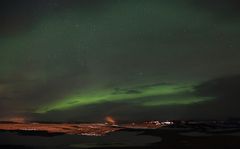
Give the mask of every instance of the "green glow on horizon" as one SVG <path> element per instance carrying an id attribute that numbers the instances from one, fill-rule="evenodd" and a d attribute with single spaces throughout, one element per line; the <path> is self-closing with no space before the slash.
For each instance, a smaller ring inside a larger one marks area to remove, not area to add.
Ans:
<path id="1" fill-rule="evenodd" d="M 66 97 L 62 100 L 42 107 L 36 110 L 36 113 L 45 113 L 54 110 L 66 110 L 74 107 L 88 105 L 101 103 L 108 102 L 120 101 L 129 100 L 139 100 L 139 98 L 143 98 L 147 99 L 148 97 L 166 95 L 171 95 L 186 92 L 190 92 L 194 91 L 192 85 L 188 85 L 179 84 L 175 85 L 163 85 L 151 86 L 133 89 L 141 92 L 137 93 L 125 93 L 119 92 L 114 94 L 114 90 L 110 89 L 101 90 L 95 91 L 89 91 L 84 94 L 79 93 Z M 203 100 L 204 99 L 198 99 L 197 97 L 191 98 L 187 97 L 187 99 L 181 99 L 182 97 L 179 99 L 160 99 L 156 101 L 141 101 L 141 104 L 144 106 L 160 105 L 177 104 L 189 104 L 199 102 Z"/>
<path id="2" fill-rule="evenodd" d="M 200 97 L 202 98 L 196 97 L 185 97 L 185 98 L 169 99 L 164 99 L 152 101 L 143 102 L 143 104 L 141 105 L 146 106 L 156 106 L 171 105 L 185 105 L 192 104 L 205 101 L 210 99 L 212 98 L 206 97 Z"/>

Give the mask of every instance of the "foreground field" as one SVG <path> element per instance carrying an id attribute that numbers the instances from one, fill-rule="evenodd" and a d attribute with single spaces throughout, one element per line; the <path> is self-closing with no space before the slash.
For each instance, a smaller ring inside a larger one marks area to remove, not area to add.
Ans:
<path id="1" fill-rule="evenodd" d="M 227 148 L 232 149 L 240 148 L 240 130 L 238 125 L 234 125 L 226 124 L 228 125 L 208 124 L 204 124 L 200 123 L 179 125 L 175 124 L 166 126 L 167 125 L 158 125 L 151 123 L 129 124 L 120 125 L 96 124 L 43 124 L 33 123 L 31 124 L 0 124 L 0 148 L 7 149 L 17 148 L 18 149 L 88 149 L 130 149 L 141 149 L 156 148 L 169 149 L 167 148 L 176 149 L 193 149 L 191 148 L 200 149 L 210 149 L 214 148 L 223 149 Z"/>

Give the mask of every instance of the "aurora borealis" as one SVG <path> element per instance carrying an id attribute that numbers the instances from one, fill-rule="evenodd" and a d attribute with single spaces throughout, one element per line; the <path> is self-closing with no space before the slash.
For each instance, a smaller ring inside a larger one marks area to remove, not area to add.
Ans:
<path id="1" fill-rule="evenodd" d="M 194 0 L 98 0 L 48 0 L 40 1 L 26 0 L 16 1 L 2 0 L 0 6 L 0 65 L 0 120 L 15 117 L 25 117 L 35 120 L 58 121 L 71 121 L 75 120 L 90 121 L 100 121 L 107 115 L 111 115 L 121 120 L 142 120 L 146 118 L 153 119 L 187 119 L 230 118 L 240 116 L 238 91 L 240 80 L 240 42 L 240 12 L 238 7 L 240 3 L 236 0 L 214 0 L 210 1 Z"/>
<path id="2" fill-rule="evenodd" d="M 80 106 L 89 104 L 93 104 L 103 102 L 111 102 L 121 100 L 121 101 L 126 100 L 129 102 L 137 100 L 143 105 L 148 106 L 166 105 L 177 104 L 190 104 L 196 102 L 203 101 L 204 99 L 203 97 L 199 98 L 192 96 L 194 97 L 188 97 L 191 92 L 191 85 L 190 87 L 186 87 L 179 85 L 161 85 L 159 86 L 153 86 L 140 88 L 140 90 L 132 89 L 125 89 L 127 90 L 121 89 L 116 89 L 116 91 L 107 91 L 109 90 L 99 92 L 97 91 L 93 91 L 86 95 L 79 93 L 79 95 L 74 95 L 71 97 L 66 97 L 66 99 L 60 102 L 58 102 L 52 105 L 47 105 L 49 106 L 41 108 L 36 112 L 43 113 L 53 110 L 57 110 L 66 109 L 76 106 Z M 189 94 L 182 96 L 181 94 L 188 92 L 187 93 Z"/>

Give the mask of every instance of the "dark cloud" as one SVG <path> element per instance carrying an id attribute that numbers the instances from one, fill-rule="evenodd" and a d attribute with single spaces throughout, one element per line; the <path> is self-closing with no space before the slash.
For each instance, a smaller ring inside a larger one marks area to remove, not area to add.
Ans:
<path id="1" fill-rule="evenodd" d="M 211 80 L 203 83 L 197 86 L 196 89 L 196 94 L 200 95 L 201 96 L 209 96 L 213 98 L 215 100 L 211 100 L 203 103 L 199 105 L 195 105 L 191 111 L 192 115 L 196 115 L 198 117 L 215 119 L 214 118 L 224 119 L 231 118 L 239 118 L 240 112 L 239 110 L 240 106 L 240 96 L 239 92 L 240 84 L 240 75 L 235 75 L 233 76 L 229 76 Z"/>
<path id="2" fill-rule="evenodd" d="M 206 82 L 201 84 L 196 87 L 197 92 L 202 96 L 213 96 L 217 98 L 222 98 L 235 97 L 236 100 L 238 98 L 240 94 L 239 95 L 240 81 L 240 75 L 235 75 L 233 76 L 225 77 L 212 80 Z M 229 100 L 231 100 L 230 98 Z M 240 100 L 239 101 L 240 103 Z"/>
<path id="3" fill-rule="evenodd" d="M 0 30 L 1 36 L 9 36 L 16 35 L 20 33 L 30 32 L 31 30 L 34 26 L 35 25 L 41 21 L 42 17 L 51 15 L 62 12 L 68 11 L 72 9 L 80 9 L 80 10 L 89 12 L 90 11 L 99 11 L 103 9 L 103 5 L 111 3 L 111 1 L 103 0 L 100 1 L 96 0 L 90 0 L 92 1 L 86 0 L 43 0 L 39 1 L 29 0 L 24 0 L 20 1 L 16 0 L 2 0 L 0 3 L 0 19 L 1 23 L 0 26 Z M 61 17 L 61 15 L 58 16 Z"/>
<path id="4" fill-rule="evenodd" d="M 235 19 L 239 18 L 240 12 L 239 8 L 237 7 L 240 5 L 240 1 L 238 0 L 210 0 L 212 1 L 204 0 L 187 0 L 190 2 L 195 5 L 196 8 L 199 8 L 203 10 L 203 11 L 206 10 L 210 13 L 214 14 L 218 19 L 222 19 L 226 20 Z"/>
<path id="5" fill-rule="evenodd" d="M 142 91 L 135 89 L 126 89 L 114 88 L 114 92 L 111 94 L 138 94 L 142 93 Z"/>

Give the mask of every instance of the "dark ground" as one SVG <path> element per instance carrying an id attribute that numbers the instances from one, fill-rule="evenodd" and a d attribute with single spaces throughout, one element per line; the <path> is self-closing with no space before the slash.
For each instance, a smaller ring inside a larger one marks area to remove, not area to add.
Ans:
<path id="1" fill-rule="evenodd" d="M 107 148 L 112 149 L 145 149 L 152 148 L 175 149 L 211 149 L 215 148 L 220 149 L 237 149 L 240 145 L 240 130 L 236 128 L 219 129 L 219 128 L 212 129 L 193 126 L 195 127 L 181 128 L 170 128 L 150 129 L 146 130 L 138 129 L 127 129 L 118 131 L 108 134 L 104 136 L 97 137 L 76 135 L 67 135 L 59 134 L 53 135 L 41 134 L 44 132 L 34 133 L 14 132 L 10 132 L 2 131 L 0 134 L 0 149 L 42 149 L 47 148 L 55 149 L 53 148 L 62 149 L 76 149 L 80 148 L 105 149 Z"/>

